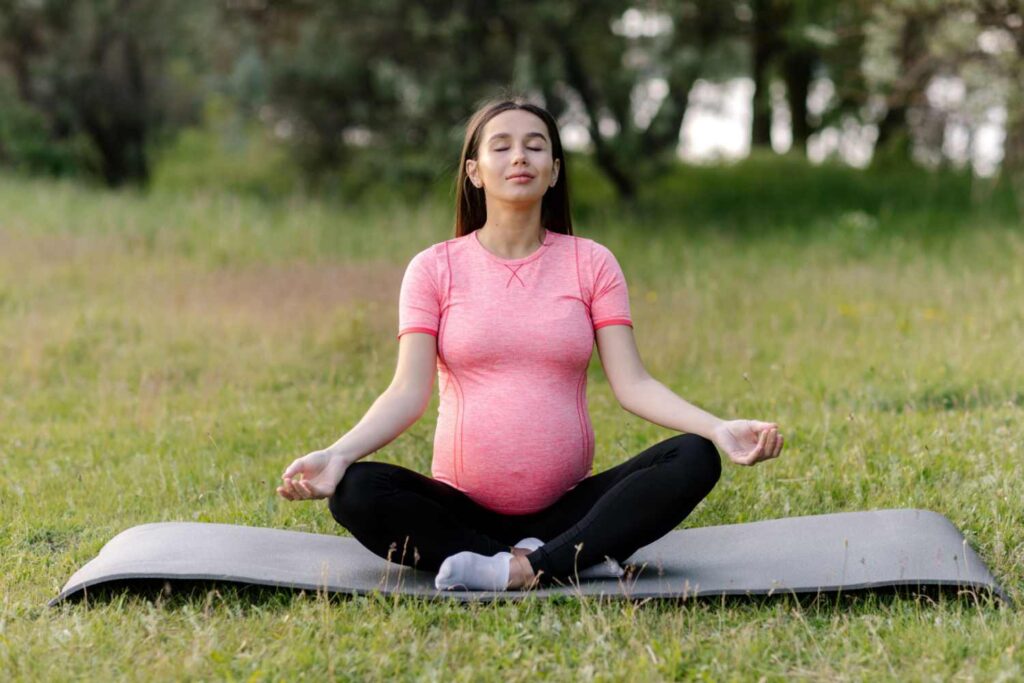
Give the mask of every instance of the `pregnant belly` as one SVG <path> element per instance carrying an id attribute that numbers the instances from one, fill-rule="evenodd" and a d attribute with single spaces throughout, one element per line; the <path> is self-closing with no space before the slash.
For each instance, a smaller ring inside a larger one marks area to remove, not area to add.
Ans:
<path id="1" fill-rule="evenodd" d="M 589 473 L 592 457 L 592 430 L 578 392 L 547 392 L 540 398 L 519 392 L 479 390 L 463 396 L 460 410 L 441 411 L 435 437 L 433 476 L 460 489 L 481 505 L 504 514 L 525 514 L 547 508 Z"/>

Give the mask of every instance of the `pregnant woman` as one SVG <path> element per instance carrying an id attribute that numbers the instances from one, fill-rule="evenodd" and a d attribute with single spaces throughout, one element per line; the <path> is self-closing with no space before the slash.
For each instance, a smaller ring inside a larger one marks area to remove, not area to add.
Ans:
<path id="1" fill-rule="evenodd" d="M 332 516 L 369 550 L 391 561 L 435 572 L 437 589 L 498 590 L 517 589 L 589 576 L 621 576 L 620 561 L 674 529 L 714 487 L 720 476 L 720 449 L 735 463 L 749 465 L 778 456 L 784 444 L 776 423 L 720 419 L 685 401 L 645 371 L 634 340 L 626 280 L 612 251 L 595 241 L 572 235 L 566 162 L 556 123 L 547 111 L 520 98 L 484 104 L 468 122 L 458 174 L 455 237 L 418 252 L 409 262 L 400 288 L 397 368 L 392 382 L 356 426 L 329 447 L 298 458 L 285 469 L 277 493 L 288 500 L 327 498 Z M 608 470 L 592 475 L 595 442 L 587 405 L 587 370 L 595 341 L 611 389 L 624 410 L 678 433 Z M 389 463 L 356 461 L 390 443 L 424 414 L 432 396 L 435 370 L 439 379 L 440 402 L 433 448 L 432 477 Z"/>

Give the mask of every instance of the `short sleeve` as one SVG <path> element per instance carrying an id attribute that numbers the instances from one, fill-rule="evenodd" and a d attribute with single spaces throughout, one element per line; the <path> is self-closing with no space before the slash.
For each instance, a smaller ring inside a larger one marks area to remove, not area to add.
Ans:
<path id="1" fill-rule="evenodd" d="M 630 309 L 627 283 L 617 260 L 610 250 L 597 242 L 592 242 L 591 271 L 593 275 L 593 297 L 591 303 L 591 316 L 595 330 L 608 325 L 620 324 L 633 326 Z"/>
<path id="2" fill-rule="evenodd" d="M 438 285 L 436 259 L 433 248 L 429 248 L 415 255 L 408 264 L 401 284 L 399 300 L 399 325 L 397 339 L 407 332 L 425 332 L 436 336 L 438 332 L 440 313 L 440 297 Z"/>

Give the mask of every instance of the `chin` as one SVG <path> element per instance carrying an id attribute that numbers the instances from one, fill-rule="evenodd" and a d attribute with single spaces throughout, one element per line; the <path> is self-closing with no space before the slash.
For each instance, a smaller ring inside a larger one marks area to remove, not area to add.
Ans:
<path id="1" fill-rule="evenodd" d="M 514 196 L 533 196 L 538 197 L 543 196 L 543 192 L 539 192 L 537 188 L 533 187 L 534 188 L 524 188 L 519 191 L 514 191 L 508 194 Z"/>
<path id="2" fill-rule="evenodd" d="M 544 195 L 543 193 L 539 194 L 535 192 L 528 193 L 512 193 L 495 197 L 498 199 L 513 203 L 531 203 L 541 201 Z"/>

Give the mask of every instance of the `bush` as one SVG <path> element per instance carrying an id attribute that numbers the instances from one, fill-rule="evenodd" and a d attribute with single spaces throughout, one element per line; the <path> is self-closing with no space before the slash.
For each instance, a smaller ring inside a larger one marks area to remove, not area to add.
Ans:
<path id="1" fill-rule="evenodd" d="M 739 232 L 783 229 L 801 231 L 856 213 L 880 222 L 883 227 L 896 215 L 926 231 L 936 232 L 961 226 L 965 216 L 989 216 L 999 221 L 1011 221 L 1016 214 L 1012 194 L 998 188 L 992 180 L 975 178 L 967 171 L 942 170 L 928 171 L 908 164 L 863 170 L 830 161 L 816 166 L 800 157 L 756 153 L 736 163 L 707 166 L 681 165 L 641 187 L 641 210 L 665 219 L 667 224 L 698 225 Z"/>
<path id="2" fill-rule="evenodd" d="M 96 164 L 88 141 L 80 136 L 71 136 L 61 139 L 54 139 L 47 120 L 41 113 L 21 102 L 8 82 L 0 79 L 0 163 L 18 172 L 59 176 L 82 175 Z"/>
<path id="3" fill-rule="evenodd" d="M 256 196 L 266 199 L 280 198 L 300 192 L 303 188 L 302 175 L 285 146 L 277 141 L 259 122 L 246 119 L 225 98 L 211 97 L 205 107 L 201 126 L 182 130 L 169 145 L 155 155 L 151 186 L 154 191 L 192 192 L 198 190 L 218 190 Z"/>

